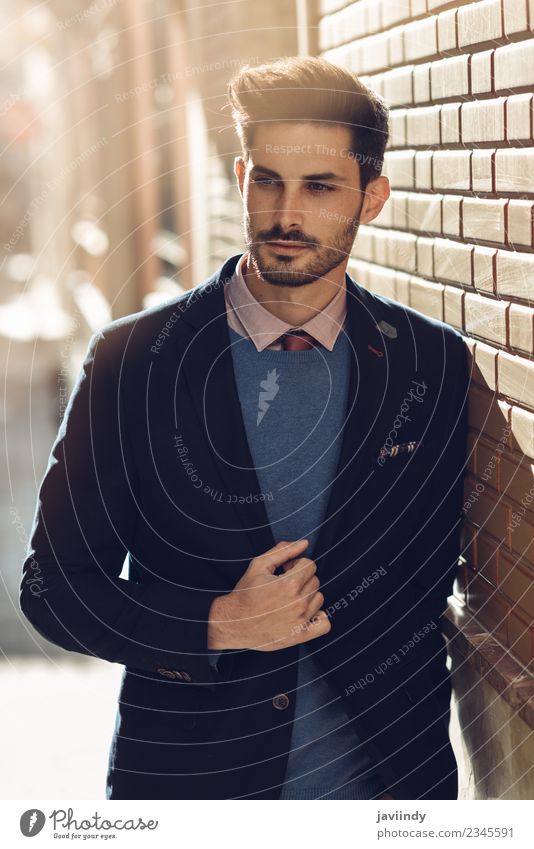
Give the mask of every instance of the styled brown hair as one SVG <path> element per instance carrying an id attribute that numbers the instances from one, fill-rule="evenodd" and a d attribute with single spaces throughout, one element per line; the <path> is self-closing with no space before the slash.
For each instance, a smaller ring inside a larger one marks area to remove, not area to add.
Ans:
<path id="1" fill-rule="evenodd" d="M 350 130 L 351 138 L 350 153 L 360 165 L 361 189 L 365 190 L 368 182 L 380 175 L 389 134 L 388 118 L 390 112 L 382 99 L 366 86 L 350 71 L 319 57 L 297 56 L 281 58 L 269 63 L 254 66 L 244 65 L 228 84 L 228 97 L 236 132 L 240 140 L 245 162 L 252 147 L 253 134 L 256 124 L 281 120 L 324 123 L 338 123 Z"/>

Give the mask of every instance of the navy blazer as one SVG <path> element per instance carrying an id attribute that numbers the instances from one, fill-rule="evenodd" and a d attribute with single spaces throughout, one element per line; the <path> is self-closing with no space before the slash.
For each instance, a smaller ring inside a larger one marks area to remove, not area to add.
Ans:
<path id="1" fill-rule="evenodd" d="M 254 557 L 275 545 L 249 450 L 235 382 L 223 292 L 241 254 L 230 257 L 208 280 L 171 301 L 109 323 L 93 336 L 57 436 L 40 490 L 30 547 L 22 570 L 20 609 L 42 636 L 66 649 L 125 665 L 108 768 L 108 798 L 278 798 L 285 772 L 293 719 L 298 645 L 276 651 L 226 650 L 213 670 L 207 649 L 207 620 L 213 598 L 231 591 Z M 348 411 L 337 473 L 317 543 L 315 561 L 332 626 L 328 634 L 314 640 L 315 657 L 345 703 L 358 734 L 379 769 L 389 793 L 400 799 L 457 799 L 457 766 L 448 735 L 451 687 L 439 622 L 452 589 L 460 550 L 468 377 L 465 345 L 460 334 L 447 325 L 364 289 L 347 274 L 347 330 L 352 344 Z M 119 577 L 128 554 L 128 578 Z"/>

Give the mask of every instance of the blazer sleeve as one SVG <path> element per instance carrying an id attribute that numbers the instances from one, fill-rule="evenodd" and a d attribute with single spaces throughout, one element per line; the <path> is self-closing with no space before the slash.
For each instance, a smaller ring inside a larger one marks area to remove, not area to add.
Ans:
<path id="1" fill-rule="evenodd" d="M 218 593 L 186 588 L 159 579 L 145 584 L 119 577 L 127 553 L 131 548 L 139 515 L 134 494 L 136 473 L 128 441 L 120 397 L 119 376 L 114 369 L 107 338 L 101 330 L 91 338 L 82 368 L 70 397 L 42 481 L 20 587 L 20 608 L 41 636 L 67 650 L 97 657 L 173 679 L 172 671 L 187 672 L 180 680 L 213 685 L 218 676 L 208 660 L 207 625 L 211 603 Z"/>
<path id="2" fill-rule="evenodd" d="M 407 575 L 411 576 L 410 584 L 418 602 L 418 615 L 422 625 L 433 620 L 438 624 L 440 616 L 447 609 L 447 598 L 452 592 L 461 550 L 461 531 L 463 520 L 463 484 L 466 459 L 467 417 L 469 374 L 466 346 L 461 336 L 456 333 L 451 336 L 446 352 L 445 373 L 438 409 L 433 412 L 433 419 L 437 421 L 435 459 L 431 472 L 421 487 L 409 545 L 403 555 Z"/>

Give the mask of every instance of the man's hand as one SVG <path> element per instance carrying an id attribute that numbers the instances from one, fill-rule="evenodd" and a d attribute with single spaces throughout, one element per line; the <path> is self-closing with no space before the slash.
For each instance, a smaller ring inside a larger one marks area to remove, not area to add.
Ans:
<path id="1" fill-rule="evenodd" d="M 331 625 L 328 615 L 321 609 L 325 598 L 318 590 L 320 583 L 316 575 L 317 566 L 313 560 L 299 556 L 309 543 L 305 538 L 291 542 L 281 542 L 266 552 L 252 559 L 246 571 L 232 592 L 214 599 L 209 612 L 208 631 L 208 649 L 254 649 L 260 651 L 272 651 L 309 641 L 330 631 Z M 284 574 L 275 576 L 274 572 L 278 566 L 283 566 Z"/>

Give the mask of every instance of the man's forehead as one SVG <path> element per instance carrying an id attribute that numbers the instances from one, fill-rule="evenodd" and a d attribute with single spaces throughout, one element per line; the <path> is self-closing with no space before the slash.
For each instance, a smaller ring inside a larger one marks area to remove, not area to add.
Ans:
<path id="1" fill-rule="evenodd" d="M 325 180 L 345 177 L 349 178 L 354 176 L 354 170 L 358 171 L 353 152 L 345 145 L 331 144 L 315 141 L 301 141 L 285 137 L 277 142 L 258 139 L 249 153 L 248 160 L 248 172 L 261 169 L 274 175 L 291 172 L 293 176 L 321 178 Z"/>

